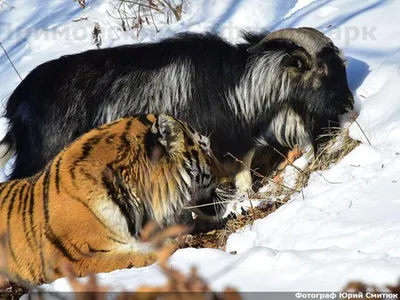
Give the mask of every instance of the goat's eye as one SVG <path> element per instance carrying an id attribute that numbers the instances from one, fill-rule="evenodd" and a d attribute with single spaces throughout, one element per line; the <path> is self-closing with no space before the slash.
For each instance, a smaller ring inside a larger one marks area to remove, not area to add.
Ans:
<path id="1" fill-rule="evenodd" d="M 324 69 L 320 68 L 318 69 L 317 70 L 318 75 L 319 74 L 323 74 L 324 73 Z"/>

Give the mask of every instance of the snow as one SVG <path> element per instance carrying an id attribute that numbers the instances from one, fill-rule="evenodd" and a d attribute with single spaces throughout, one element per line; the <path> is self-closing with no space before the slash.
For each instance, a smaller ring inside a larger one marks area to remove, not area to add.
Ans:
<path id="1" fill-rule="evenodd" d="M 350 126 L 350 135 L 363 143 L 329 170 L 312 174 L 308 185 L 303 192 L 293 196 L 289 202 L 267 217 L 231 235 L 228 240 L 226 251 L 207 249 L 185 249 L 177 251 L 169 262 L 175 268 L 187 273 L 191 266 L 197 266 L 201 275 L 210 282 L 212 289 L 222 290 L 228 285 L 243 291 L 339 291 L 350 280 L 361 280 L 380 285 L 397 283 L 400 273 L 400 144 L 400 30 L 398 24 L 399 1 L 393 0 L 313 0 L 226 0 L 192 0 L 185 6 L 182 20 L 167 26 L 160 16 L 160 33 L 156 34 L 153 26 L 146 26 L 137 38 L 135 31 L 122 32 L 117 20 L 111 19 L 105 11 L 112 9 L 108 1 L 87 1 L 87 8 L 81 10 L 78 4 L 68 0 L 48 1 L 36 0 L 24 1 L 7 1 L 13 8 L 0 1 L 0 40 L 9 53 L 22 77 L 38 64 L 62 55 L 95 48 L 92 42 L 91 32 L 95 21 L 100 23 L 102 29 L 103 47 L 157 40 L 185 30 L 198 31 L 214 30 L 232 42 L 238 40 L 241 29 L 263 30 L 305 26 L 316 27 L 329 35 L 344 52 L 348 61 L 348 80 L 356 99 L 357 122 Z M 166 281 L 157 264 L 145 268 L 124 270 L 98 275 L 101 283 L 110 286 L 115 290 L 133 290 L 141 284 L 159 285 Z M 5 56 L 0 54 L 0 99 L 4 102 L 20 81 Z M 64 278 L 42 287 L 49 290 L 68 291 L 70 287 Z M 87 21 L 71 22 L 82 17 L 88 17 Z M 2 119 L 1 132 L 5 133 L 6 127 Z"/>

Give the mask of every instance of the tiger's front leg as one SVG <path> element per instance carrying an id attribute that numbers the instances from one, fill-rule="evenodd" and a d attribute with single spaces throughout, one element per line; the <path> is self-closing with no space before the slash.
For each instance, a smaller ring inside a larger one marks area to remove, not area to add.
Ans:
<path id="1" fill-rule="evenodd" d="M 80 277 L 86 276 L 90 273 L 101 273 L 108 272 L 119 269 L 123 269 L 135 267 L 144 267 L 153 264 L 157 259 L 155 252 L 151 251 L 145 251 L 135 248 L 137 245 L 125 245 L 121 247 L 107 252 L 101 252 L 91 253 L 86 257 L 77 262 L 72 264 L 73 271 Z"/>
<path id="2" fill-rule="evenodd" d="M 293 165 L 294 161 L 298 158 L 301 157 L 302 153 L 298 145 L 294 145 L 296 146 L 291 150 L 288 153 L 286 158 L 285 156 L 285 160 L 280 163 L 277 168 L 277 174 L 273 179 L 274 182 L 279 183 L 283 181 L 283 174 L 285 170 L 285 168 L 289 165 Z"/>
<path id="3" fill-rule="evenodd" d="M 311 163 L 315 156 L 314 153 L 314 149 L 312 145 L 307 145 L 306 147 L 300 148 L 297 144 L 293 149 L 288 152 L 287 156 L 284 161 L 279 164 L 277 168 L 277 175 L 273 178 L 273 182 L 280 183 L 284 181 L 284 174 L 288 166 L 292 166 L 298 170 L 303 170 Z M 296 182 L 298 178 L 296 175 Z M 301 161 L 297 160 L 301 158 Z M 297 170 L 297 176 L 299 173 Z"/>
<path id="4" fill-rule="evenodd" d="M 130 235 L 127 231 L 120 229 L 125 228 L 123 219 L 114 219 L 121 227 L 116 227 L 111 218 L 101 220 L 95 209 L 91 210 L 83 209 L 81 202 L 75 201 L 64 201 L 72 211 L 81 213 L 69 214 L 65 214 L 60 208 L 63 201 L 60 199 L 53 199 L 54 209 L 50 211 L 51 221 L 47 230 L 50 230 L 47 235 L 56 238 L 64 243 L 61 244 L 52 242 L 49 238 L 47 245 L 49 246 L 47 252 L 51 258 L 54 252 L 54 270 L 61 270 L 61 266 L 66 263 L 71 264 L 74 273 L 80 276 L 86 276 L 90 273 L 100 273 L 109 272 L 114 270 L 135 267 L 141 267 L 149 265 L 156 261 L 156 256 L 153 250 L 149 245 Z M 56 276 L 62 276 L 57 272 Z"/>
<path id="5" fill-rule="evenodd" d="M 235 175 L 235 183 L 238 190 L 244 194 L 251 194 L 252 190 L 252 181 L 251 164 L 255 153 L 255 149 L 252 149 L 244 156 L 241 162 L 240 168 L 239 172 Z"/>

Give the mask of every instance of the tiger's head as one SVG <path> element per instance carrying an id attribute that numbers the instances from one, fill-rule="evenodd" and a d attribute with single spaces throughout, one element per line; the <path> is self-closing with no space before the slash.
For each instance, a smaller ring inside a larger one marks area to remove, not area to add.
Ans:
<path id="1" fill-rule="evenodd" d="M 167 188 L 164 193 L 170 193 L 169 199 L 175 199 L 175 204 L 183 207 L 184 209 L 189 208 L 198 215 L 201 219 L 219 219 L 226 211 L 228 203 L 235 199 L 236 193 L 234 178 L 228 174 L 222 165 L 216 158 L 211 150 L 209 138 L 200 134 L 186 123 L 167 115 L 161 114 L 156 119 L 145 138 L 145 143 L 150 160 L 157 169 L 161 169 L 164 171 L 159 175 L 169 177 L 166 181 L 175 186 L 175 190 L 177 195 L 173 196 L 173 189 Z M 165 201 L 162 198 L 158 201 Z"/>

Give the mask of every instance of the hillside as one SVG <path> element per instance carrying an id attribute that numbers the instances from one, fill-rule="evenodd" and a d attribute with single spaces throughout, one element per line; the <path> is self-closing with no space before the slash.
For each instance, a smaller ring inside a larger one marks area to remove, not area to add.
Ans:
<path id="1" fill-rule="evenodd" d="M 0 1 L 0 39 L 23 79 L 37 64 L 63 55 L 94 48 L 92 37 L 93 24 L 98 21 L 102 30 L 102 47 L 157 40 L 185 30 L 200 32 L 214 30 L 230 41 L 239 41 L 241 30 L 273 30 L 286 27 L 311 26 L 323 31 L 343 50 L 348 62 L 348 80 L 356 99 L 357 122 L 350 125 L 350 136 L 362 143 L 341 161 L 326 171 L 313 173 L 306 188 L 300 193 L 293 195 L 289 202 L 270 215 L 231 235 L 228 239 L 226 251 L 211 249 L 181 249 L 171 257 L 170 264 L 177 269 L 187 273 L 191 266 L 197 266 L 200 274 L 218 291 L 229 285 L 242 291 L 337 291 L 343 288 L 349 280 L 361 280 L 376 284 L 395 284 L 400 277 L 400 136 L 400 28 L 398 24 L 400 2 L 395 0 L 291 0 L 287 1 L 273 0 L 192 0 L 183 7 L 182 19 L 168 24 L 163 16 L 156 16 L 160 32 L 156 35 L 154 25 L 144 25 L 138 37 L 136 30 L 122 31 L 120 20 L 110 17 L 109 13 L 113 8 L 109 1 L 87 1 L 85 10 L 71 0 L 46 1 L 32 0 Z M 139 269 L 120 270 L 98 276 L 101 283 L 111 286 L 116 290 L 133 290 L 141 284 L 162 284 L 166 278 L 156 265 Z M 4 102 L 21 80 L 4 54 L 0 50 L 0 101 Z M 64 278 L 43 287 L 50 290 L 67 291 L 71 288 Z M 0 130 L 4 135 L 6 128 L 3 118 Z"/>

